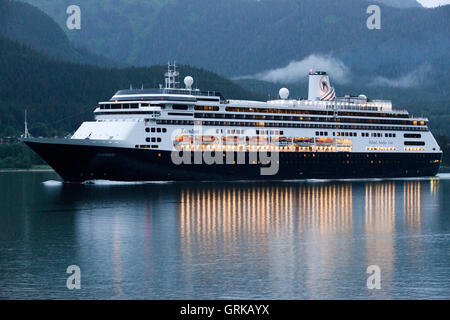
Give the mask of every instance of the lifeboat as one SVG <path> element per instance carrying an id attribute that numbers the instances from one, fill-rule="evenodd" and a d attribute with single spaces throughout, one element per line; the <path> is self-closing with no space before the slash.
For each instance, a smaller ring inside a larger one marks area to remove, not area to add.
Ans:
<path id="1" fill-rule="evenodd" d="M 191 136 L 184 136 L 180 135 L 180 136 L 175 137 L 174 141 L 174 145 L 176 146 L 191 145 L 193 141 L 193 137 Z"/>
<path id="2" fill-rule="evenodd" d="M 243 139 L 237 136 L 226 136 L 222 138 L 223 144 L 228 145 L 235 145 L 242 144 L 243 140 Z"/>
<path id="3" fill-rule="evenodd" d="M 294 138 L 294 142 L 297 146 L 302 147 L 306 147 L 313 146 L 314 144 L 314 138 L 300 137 L 298 138 Z"/>
<path id="4" fill-rule="evenodd" d="M 280 146 L 287 146 L 291 144 L 292 139 L 287 137 L 273 137 L 271 140 L 272 144 L 274 144 Z"/>
<path id="5" fill-rule="evenodd" d="M 196 136 L 195 141 L 196 139 L 196 143 L 204 145 L 208 145 L 213 144 L 216 142 L 217 138 L 214 136 Z"/>
<path id="6" fill-rule="evenodd" d="M 256 137 L 250 137 L 248 140 L 248 144 L 253 145 L 266 145 L 267 143 L 267 137 L 262 136 L 258 136 Z"/>
<path id="7" fill-rule="evenodd" d="M 337 139 L 337 146 L 340 147 L 346 147 L 350 148 L 354 145 L 353 144 L 352 140 L 348 139 Z"/>
<path id="8" fill-rule="evenodd" d="M 335 141 L 333 138 L 320 138 L 316 139 L 316 145 L 319 146 L 330 146 L 334 145 Z"/>

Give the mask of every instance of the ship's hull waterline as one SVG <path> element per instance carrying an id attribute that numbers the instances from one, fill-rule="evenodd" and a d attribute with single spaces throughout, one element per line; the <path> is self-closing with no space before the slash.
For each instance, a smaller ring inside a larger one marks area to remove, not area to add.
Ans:
<path id="1" fill-rule="evenodd" d="M 94 180 L 129 181 L 221 181 L 244 180 L 287 180 L 310 179 L 346 179 L 379 178 L 423 177 L 436 175 L 439 170 L 442 153 L 408 153 L 390 152 L 368 153 L 344 152 L 279 152 L 278 169 L 275 175 L 261 175 L 261 168 L 271 165 L 252 164 L 250 159 L 256 159 L 246 151 L 244 164 L 195 164 L 193 160 L 191 164 L 175 164 L 172 160 L 170 151 L 105 146 L 58 142 L 50 142 L 46 139 L 24 139 L 25 143 L 46 161 L 61 177 L 64 181 L 77 183 Z M 233 159 L 238 159 L 236 153 Z M 196 157 L 192 152 L 192 159 Z"/>

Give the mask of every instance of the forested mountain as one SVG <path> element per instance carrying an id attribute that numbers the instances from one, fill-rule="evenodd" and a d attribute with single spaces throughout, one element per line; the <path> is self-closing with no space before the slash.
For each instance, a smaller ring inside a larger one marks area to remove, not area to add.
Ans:
<path id="1" fill-rule="evenodd" d="M 49 16 L 37 8 L 29 4 L 10 0 L 0 0 L 0 36 L 15 40 L 49 56 L 63 60 L 91 64 L 109 66 L 119 65 L 104 57 L 92 53 L 87 50 L 81 45 L 76 46 L 71 43 L 67 36 L 57 23 Z"/>
<path id="2" fill-rule="evenodd" d="M 92 66 L 60 61 L 46 57 L 22 45 L 0 37 L 0 137 L 17 134 L 23 130 L 24 109 L 28 109 L 28 117 L 31 133 L 36 136 L 46 136 L 59 135 L 75 130 L 83 120 L 92 119 L 92 113 L 98 101 L 107 100 L 118 90 L 132 86 L 140 88 L 143 84 L 144 88 L 155 87 L 164 82 L 164 74 L 167 66 L 141 67 L 133 67 L 121 69 L 114 68 L 106 69 Z M 195 78 L 195 85 L 205 90 L 213 90 L 220 91 L 225 95 L 241 98 L 261 98 L 243 89 L 229 80 L 208 71 L 187 66 L 180 66 L 181 78 L 189 74 Z"/>
<path id="3" fill-rule="evenodd" d="M 148 65 L 164 63 L 169 59 L 219 72 L 230 77 L 256 74 L 271 69 L 285 66 L 292 61 L 301 61 L 311 55 L 329 55 L 339 60 L 348 67 L 353 80 L 365 75 L 372 77 L 381 76 L 395 78 L 412 71 L 417 67 L 425 64 L 432 70 L 442 70 L 450 59 L 450 6 L 432 9 L 426 9 L 419 6 L 410 8 L 396 8 L 392 5 L 409 6 L 408 3 L 415 6 L 415 1 L 383 0 L 381 4 L 381 30 L 368 30 L 366 26 L 367 14 L 365 9 L 375 1 L 363 0 L 190 0 L 102 0 L 84 0 L 80 5 L 82 12 L 82 30 L 66 31 L 72 40 L 83 45 L 97 53 L 104 54 L 113 59 L 135 65 Z M 67 17 L 65 11 L 71 0 L 27 0 L 49 13 L 63 27 Z"/>

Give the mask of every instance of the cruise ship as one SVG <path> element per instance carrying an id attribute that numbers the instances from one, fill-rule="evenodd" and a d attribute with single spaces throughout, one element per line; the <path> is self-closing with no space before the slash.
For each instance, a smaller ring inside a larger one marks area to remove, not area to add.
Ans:
<path id="1" fill-rule="evenodd" d="M 379 178 L 433 176 L 437 174 L 441 164 L 442 152 L 428 127 L 428 119 L 411 116 L 406 110 L 393 110 L 391 101 L 367 99 L 366 95 L 337 97 L 326 72 L 309 71 L 308 99 L 289 99 L 289 89 L 280 89 L 278 99 L 266 101 L 232 100 L 215 91 L 202 91 L 193 87 L 194 79 L 188 76 L 184 80 L 184 88 L 180 88 L 176 66 L 169 63 L 164 84 L 155 89 L 131 89 L 117 91 L 109 101 L 101 102 L 94 109 L 95 121 L 84 122 L 72 136 L 64 139 L 24 138 L 24 142 L 47 162 L 66 182 L 77 183 L 94 180 L 133 181 L 189 181 L 256 180 L 331 179 Z"/>

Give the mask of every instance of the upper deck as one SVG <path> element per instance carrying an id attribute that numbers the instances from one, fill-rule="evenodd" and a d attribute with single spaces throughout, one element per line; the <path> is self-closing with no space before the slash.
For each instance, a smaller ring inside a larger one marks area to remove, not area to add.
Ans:
<path id="1" fill-rule="evenodd" d="M 253 119 L 268 120 L 322 122 L 352 122 L 426 126 L 428 119 L 409 116 L 408 110 L 397 110 L 392 108 L 392 102 L 388 100 L 376 100 L 368 99 L 365 95 L 337 97 L 326 73 L 322 72 L 310 73 L 310 87 L 308 99 L 288 99 L 289 90 L 285 88 L 280 90 L 280 99 L 265 101 L 235 100 L 228 100 L 218 91 L 204 91 L 192 88 L 193 78 L 185 77 L 186 88 L 178 88 L 176 77 L 178 73 L 170 66 L 166 76 L 166 86 L 154 89 L 133 89 L 117 91 L 109 101 L 100 103 L 94 114 L 104 121 L 110 116 L 130 118 L 136 116 L 150 118 L 156 118 L 169 116 L 174 117 L 179 116 L 197 118 L 216 118 L 249 120 Z"/>

